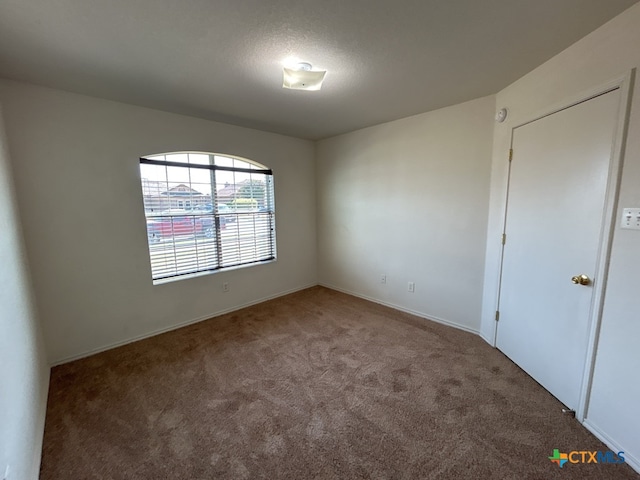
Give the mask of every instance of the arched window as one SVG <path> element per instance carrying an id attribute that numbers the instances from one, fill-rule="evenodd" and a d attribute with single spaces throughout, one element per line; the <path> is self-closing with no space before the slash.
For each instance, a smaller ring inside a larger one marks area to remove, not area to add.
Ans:
<path id="1" fill-rule="evenodd" d="M 276 256 L 275 240 L 273 175 L 270 169 L 253 161 L 228 155 L 197 152 L 174 152 L 140 158 L 141 180 L 153 281 L 162 281 L 169 278 L 274 260 Z"/>

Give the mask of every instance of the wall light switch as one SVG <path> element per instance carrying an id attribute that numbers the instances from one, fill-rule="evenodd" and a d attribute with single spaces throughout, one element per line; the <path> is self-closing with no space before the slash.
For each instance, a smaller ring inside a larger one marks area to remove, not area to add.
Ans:
<path id="1" fill-rule="evenodd" d="M 625 229 L 633 229 L 640 230 L 640 208 L 624 208 L 622 217 L 621 222 L 621 227 Z"/>

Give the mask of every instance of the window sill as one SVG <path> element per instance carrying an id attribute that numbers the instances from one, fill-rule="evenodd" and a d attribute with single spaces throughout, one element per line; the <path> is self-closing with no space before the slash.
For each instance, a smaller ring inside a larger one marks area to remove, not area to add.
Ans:
<path id="1" fill-rule="evenodd" d="M 241 269 L 263 265 L 276 262 L 276 258 L 267 260 L 240 265 L 212 270 L 210 270 L 185 274 L 154 280 L 153 281 L 153 286 L 171 283 L 178 281 L 184 280 L 226 272 Z"/>

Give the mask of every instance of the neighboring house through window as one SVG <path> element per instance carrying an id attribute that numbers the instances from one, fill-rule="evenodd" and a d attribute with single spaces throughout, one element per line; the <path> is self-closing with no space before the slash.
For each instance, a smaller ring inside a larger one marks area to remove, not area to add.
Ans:
<path id="1" fill-rule="evenodd" d="M 196 152 L 176 152 L 140 158 L 141 181 L 152 275 L 154 282 L 202 272 L 209 272 L 273 260 L 276 256 L 275 241 L 273 175 L 269 168 L 247 159 L 226 155 Z"/>

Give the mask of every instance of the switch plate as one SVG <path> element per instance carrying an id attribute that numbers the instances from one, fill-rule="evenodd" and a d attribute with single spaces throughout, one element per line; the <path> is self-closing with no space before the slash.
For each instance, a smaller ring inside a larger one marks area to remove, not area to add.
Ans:
<path id="1" fill-rule="evenodd" d="M 624 208 L 622 217 L 621 222 L 621 227 L 625 229 L 631 229 L 640 230 L 640 208 Z"/>
<path id="2" fill-rule="evenodd" d="M 229 292 L 230 289 L 229 284 L 228 282 L 223 282 L 222 287 L 223 292 Z"/>
<path id="3" fill-rule="evenodd" d="M 381 274 L 380 281 L 381 284 L 386 284 L 387 280 L 386 276 L 385 274 Z"/>

